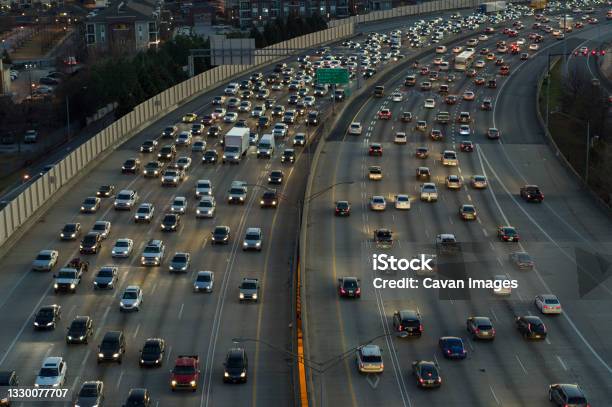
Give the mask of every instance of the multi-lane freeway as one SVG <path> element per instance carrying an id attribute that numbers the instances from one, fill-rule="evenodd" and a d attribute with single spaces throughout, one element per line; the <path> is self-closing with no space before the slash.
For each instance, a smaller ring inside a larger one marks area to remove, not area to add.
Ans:
<path id="1" fill-rule="evenodd" d="M 448 91 L 460 97 L 455 105 L 445 105 L 445 94 L 419 89 L 420 83 L 429 80 L 416 69 L 385 81 L 385 97 L 371 97 L 328 138 L 314 174 L 313 191 L 341 181 L 354 180 L 354 185 L 339 185 L 310 203 L 305 274 L 309 354 L 320 360 L 337 360 L 323 374 L 314 372 L 309 376 L 315 405 L 492 406 L 532 406 L 548 404 L 548 385 L 559 382 L 580 384 L 593 406 L 611 404 L 610 309 L 609 258 L 599 270 L 595 258 L 611 251 L 612 224 L 608 212 L 596 204 L 548 148 L 535 110 L 537 81 L 547 65 L 547 53 L 559 53 L 610 34 L 610 25 L 590 26 L 567 36 L 567 45 L 547 34 L 524 61 L 517 55 L 502 55 L 511 70 L 508 76 L 499 75 L 495 60 L 487 61 L 476 77 L 497 78 L 497 88 L 489 88 L 460 73 Z M 509 296 L 499 296 L 486 289 L 458 290 L 374 288 L 374 278 L 392 279 L 414 276 L 405 271 L 390 272 L 372 271 L 372 254 L 385 253 L 409 259 L 421 253 L 436 253 L 435 240 L 439 233 L 453 233 L 461 245 L 461 256 L 441 257 L 438 272 L 447 279 L 487 279 L 501 274 L 519 283 Z M 564 310 L 561 316 L 542 316 L 549 335 L 542 342 L 524 340 L 515 325 L 515 317 L 540 314 L 533 301 L 538 294 L 556 294 Z M 385 374 L 359 374 L 354 356 L 342 359 L 338 356 L 375 338 L 382 351 Z M 412 370 L 412 361 L 423 360 L 437 362 L 442 382 L 440 390 L 420 390 Z M 393 317 L 395 310 L 414 310 L 420 314 L 423 331 L 419 338 L 397 338 Z M 490 343 L 474 340 L 466 330 L 466 319 L 471 316 L 488 316 L 496 331 L 496 339 Z M 437 344 L 441 336 L 462 337 L 467 355 L 465 360 L 445 360 Z M 419 200 L 422 181 L 414 177 L 417 167 L 428 166 L 439 194 L 437 203 Z M 349 276 L 360 278 L 361 298 L 340 297 L 337 279 Z M 538 184 L 546 198 L 541 204 L 525 203 L 518 193 L 524 184 Z M 509 260 L 510 253 L 526 250 L 536 262 L 533 271 L 519 271 Z M 519 243 L 501 242 L 496 235 L 498 225 L 514 225 L 521 238 Z M 385 250 L 372 241 L 376 228 L 392 229 L 394 247 Z M 470 112 L 471 136 L 459 135 L 459 113 Z M 445 150 L 457 151 L 458 166 L 443 166 L 439 155 Z M 495 50 L 498 40 L 515 40 L 499 33 L 478 44 L 477 51 L 485 47 Z M 395 210 L 394 201 L 397 193 L 411 196 L 411 210 Z M 477 221 L 463 221 L 458 210 L 464 204 L 476 207 Z M 345 200 L 351 204 L 351 216 L 334 216 L 335 202 Z M 387 202 L 385 211 L 371 211 L 370 202 L 373 196 L 383 196 Z M 489 188 L 475 189 L 470 181 L 475 174 L 488 177 Z M 449 175 L 458 175 L 464 184 L 459 190 L 450 190 L 445 181 Z M 382 166 L 383 180 L 370 180 L 368 174 L 370 166 Z M 451 121 L 447 126 L 435 121 L 438 111 L 450 111 Z M 346 130 L 351 122 L 359 122 L 364 129 L 361 135 L 350 135 Z M 471 140 L 475 145 L 474 152 L 460 152 L 461 140 Z M 433 129 L 441 130 L 445 139 L 434 142 L 428 133 Z M 491 141 L 486 135 L 489 128 L 497 128 L 502 136 Z M 429 158 L 417 158 L 415 152 L 419 146 L 429 149 Z M 414 88 L 404 84 L 406 73 L 417 76 Z M 423 133 L 414 129 L 417 120 L 426 120 L 428 127 Z M 368 153 L 374 143 L 382 144 L 382 156 Z M 395 143 L 396 132 L 406 132 L 407 144 Z M 485 97 L 493 101 L 492 111 L 480 109 Z M 392 119 L 380 120 L 379 111 L 390 108 Z M 475 91 L 475 101 L 462 100 L 465 90 Z M 433 52 L 421 64 L 435 69 Z M 412 122 L 401 121 L 402 112 L 412 112 Z M 530 31 L 533 20 L 527 19 L 521 37 Z M 424 107 L 426 98 L 435 99 L 435 109 Z M 402 93 L 402 101 L 394 102 L 393 91 Z M 441 55 L 449 61 L 451 48 Z"/>

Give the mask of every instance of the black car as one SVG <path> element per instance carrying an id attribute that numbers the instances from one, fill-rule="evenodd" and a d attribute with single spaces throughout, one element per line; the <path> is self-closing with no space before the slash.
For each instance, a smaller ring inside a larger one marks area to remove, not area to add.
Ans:
<path id="1" fill-rule="evenodd" d="M 140 358 L 139 362 L 140 366 L 151 366 L 158 367 L 162 365 L 165 352 L 165 340 L 160 338 L 148 338 L 145 342 L 143 348 L 140 352 Z"/>
<path id="2" fill-rule="evenodd" d="M 271 207 L 276 208 L 278 204 L 278 195 L 276 191 L 277 190 L 269 190 L 271 191 L 266 191 L 264 192 L 260 201 L 260 206 L 263 208 L 267 207 Z"/>
<path id="3" fill-rule="evenodd" d="M 295 150 L 293 149 L 285 149 L 281 157 L 281 162 L 293 164 L 295 161 Z"/>
<path id="4" fill-rule="evenodd" d="M 210 149 L 204 152 L 202 159 L 202 163 L 204 164 L 211 163 L 209 164 L 214 164 L 218 162 L 218 154 L 216 150 Z"/>
<path id="5" fill-rule="evenodd" d="M 426 159 L 429 155 L 429 151 L 427 147 L 423 146 L 419 147 L 417 147 L 416 152 L 416 156 L 417 158 Z"/>
<path id="6" fill-rule="evenodd" d="M 209 115 L 204 115 L 203 117 L 202 115 L 201 124 L 202 124 L 206 126 L 210 126 L 211 125 L 215 122 L 215 118 L 213 116 Z"/>
<path id="7" fill-rule="evenodd" d="M 67 223 L 62 229 L 60 233 L 60 238 L 63 240 L 74 240 L 79 236 L 81 229 L 81 224 L 79 223 Z"/>
<path id="8" fill-rule="evenodd" d="M 148 140 L 144 141 L 140 148 L 140 152 L 146 153 L 150 153 L 154 151 L 157 145 L 158 144 L 156 140 Z"/>
<path id="9" fill-rule="evenodd" d="M 360 280 L 355 277 L 345 277 L 338 279 L 338 294 L 342 297 L 356 298 L 360 298 L 361 293 L 360 286 Z"/>
<path id="10" fill-rule="evenodd" d="M 272 170 L 269 174 L 268 179 L 268 183 L 273 184 L 282 184 L 284 177 L 284 175 L 282 171 L 278 170 Z"/>
<path id="11" fill-rule="evenodd" d="M 164 231 L 176 231 L 180 225 L 180 215 L 176 213 L 169 213 L 164 215 L 164 217 L 161 224 L 161 230 Z"/>
<path id="12" fill-rule="evenodd" d="M 590 407 L 583 390 L 576 384 L 553 384 L 549 386 L 549 400 L 557 406 L 586 407 Z"/>
<path id="13" fill-rule="evenodd" d="M 520 188 L 520 194 L 523 199 L 528 202 L 535 202 L 540 203 L 544 200 L 544 195 L 541 191 L 537 185 L 526 185 Z"/>
<path id="14" fill-rule="evenodd" d="M 108 197 L 112 196 L 115 190 L 115 186 L 113 185 L 101 185 L 96 193 L 96 196 L 101 198 Z"/>
<path id="15" fill-rule="evenodd" d="M 539 317 L 535 316 L 521 316 L 516 318 L 516 325 L 518 330 L 525 339 L 540 339 L 544 340 L 547 335 L 547 331 L 546 327 Z"/>
<path id="16" fill-rule="evenodd" d="M 227 244 L 229 243 L 230 235 L 231 235 L 230 228 L 227 226 L 216 226 L 214 230 L 212 231 L 212 235 L 211 244 L 214 244 L 213 245 L 218 243 L 223 244 Z"/>
<path id="17" fill-rule="evenodd" d="M 99 232 L 89 232 L 82 240 L 80 246 L 80 254 L 96 254 L 100 250 L 101 246 L 102 238 Z"/>
<path id="18" fill-rule="evenodd" d="M 419 361 L 414 361 L 412 365 L 413 367 L 413 373 L 416 377 L 417 381 L 417 386 L 424 388 L 440 387 L 442 380 L 440 376 L 437 364 L 431 361 L 425 361 L 421 360 Z"/>
<path id="19" fill-rule="evenodd" d="M 337 201 L 335 207 L 335 215 L 338 216 L 350 216 L 350 203 L 347 201 Z"/>
<path id="20" fill-rule="evenodd" d="M 112 361 L 121 364 L 123 356 L 125 352 L 125 338 L 122 331 L 109 331 L 106 332 L 98 349 L 97 360 L 98 364 L 104 361 Z"/>
<path id="21" fill-rule="evenodd" d="M 313 125 L 315 126 L 319 124 L 319 112 L 317 111 L 310 111 L 308 114 L 306 122 L 307 125 Z"/>
<path id="22" fill-rule="evenodd" d="M 173 145 L 166 145 L 162 147 L 158 153 L 158 160 L 161 161 L 172 161 L 176 156 L 176 147 Z"/>
<path id="23" fill-rule="evenodd" d="M 217 125 L 213 125 L 208 128 L 207 135 L 210 137 L 217 137 L 221 134 L 222 130 L 221 126 Z"/>
<path id="24" fill-rule="evenodd" d="M 66 339 L 66 343 L 70 344 L 73 343 L 81 343 L 88 344 L 88 338 L 93 335 L 93 323 L 92 319 L 88 316 L 76 316 L 71 323 L 67 331 Z"/>
<path id="25" fill-rule="evenodd" d="M 42 77 L 39 79 L 39 83 L 43 85 L 56 86 L 60 84 L 60 81 L 57 79 L 50 77 L 45 76 L 47 77 Z"/>
<path id="26" fill-rule="evenodd" d="M 227 353 L 224 364 L 224 382 L 229 383 L 247 383 L 248 363 L 248 359 L 245 350 L 241 348 L 232 348 Z"/>
<path id="27" fill-rule="evenodd" d="M 270 126 L 271 121 L 269 117 L 264 115 L 265 116 L 260 116 L 258 119 L 258 127 L 261 128 L 266 128 Z"/>
<path id="28" fill-rule="evenodd" d="M 421 337 L 424 329 L 423 327 L 421 315 L 415 310 L 402 310 L 400 311 L 395 311 L 393 315 L 393 326 L 395 331 L 398 336 L 403 337 L 414 336 Z"/>
<path id="29" fill-rule="evenodd" d="M 175 138 L 176 135 L 178 131 L 178 128 L 175 126 L 169 126 L 165 128 L 162 133 L 162 137 L 167 138 Z"/>
<path id="30" fill-rule="evenodd" d="M 61 306 L 53 304 L 55 305 L 50 305 L 41 307 L 38 311 L 35 317 L 33 324 L 36 330 L 55 329 L 58 321 L 61 317 Z"/>
<path id="31" fill-rule="evenodd" d="M 82 385 L 79 391 L 76 399 L 74 403 L 75 406 L 84 407 L 97 407 L 102 405 L 104 399 L 103 382 L 101 381 L 85 381 Z"/>
<path id="32" fill-rule="evenodd" d="M 151 399 L 150 394 L 148 390 L 144 388 L 135 388 L 129 390 L 128 396 L 125 402 L 122 407 L 151 407 Z"/>
<path id="33" fill-rule="evenodd" d="M 125 161 L 122 167 L 122 173 L 130 173 L 135 174 L 140 168 L 140 160 L 139 160 L 135 158 L 130 158 Z"/>

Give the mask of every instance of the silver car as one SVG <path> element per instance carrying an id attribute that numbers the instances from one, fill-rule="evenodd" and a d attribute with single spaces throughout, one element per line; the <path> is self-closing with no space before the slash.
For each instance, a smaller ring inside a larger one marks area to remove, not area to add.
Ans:
<path id="1" fill-rule="evenodd" d="M 206 141 L 202 140 L 196 140 L 192 145 L 192 151 L 195 152 L 204 152 L 206 148 Z"/>
<path id="2" fill-rule="evenodd" d="M 216 203 L 214 197 L 210 196 L 203 196 L 200 200 L 196 209 L 196 218 L 210 218 L 214 217 L 216 209 Z"/>
<path id="3" fill-rule="evenodd" d="M 38 253 L 37 257 L 33 260 L 32 265 L 32 270 L 41 271 L 49 271 L 56 265 L 59 255 L 58 251 L 54 250 L 43 250 Z"/>
<path id="4" fill-rule="evenodd" d="M 214 285 L 214 273 L 211 271 L 199 271 L 194 282 L 194 292 L 212 292 Z"/>
<path id="5" fill-rule="evenodd" d="M 186 197 L 178 196 L 180 197 L 175 197 L 173 201 L 170 209 L 172 213 L 177 213 L 184 214 L 186 213 L 187 205 L 187 201 Z"/>
<path id="6" fill-rule="evenodd" d="M 252 227 L 247 229 L 243 243 L 243 251 L 250 250 L 254 250 L 261 251 L 262 245 L 262 232 L 260 228 L 256 228 Z"/>
<path id="7" fill-rule="evenodd" d="M 204 180 L 198 180 L 196 184 L 195 194 L 197 196 L 195 197 L 208 196 L 212 195 L 212 184 L 210 180 L 206 180 L 202 179 Z"/>
<path id="8" fill-rule="evenodd" d="M 111 222 L 109 221 L 96 221 L 94 225 L 91 230 L 91 232 L 95 232 L 99 233 L 102 239 L 106 239 L 108 236 L 110 232 L 111 228 Z"/>
<path id="9" fill-rule="evenodd" d="M 117 239 L 111 253 L 112 257 L 117 258 L 124 258 L 129 257 L 133 249 L 133 240 L 128 238 L 120 238 L 122 239 Z"/>
<path id="10" fill-rule="evenodd" d="M 384 369 L 384 365 L 382 357 L 382 353 L 378 345 L 370 344 L 359 347 L 356 352 L 356 362 L 359 372 L 364 373 L 382 373 Z"/>
<path id="11" fill-rule="evenodd" d="M 241 302 L 246 300 L 255 301 L 255 303 L 258 299 L 258 292 L 259 286 L 258 279 L 254 278 L 243 278 L 243 279 L 239 287 L 239 298 Z"/>
<path id="12" fill-rule="evenodd" d="M 134 216 L 134 221 L 137 223 L 141 221 L 147 222 L 150 223 L 152 219 L 154 212 L 155 209 L 153 204 L 151 203 L 142 203 L 137 210 Z"/>
<path id="13" fill-rule="evenodd" d="M 133 311 L 131 310 L 139 311 L 143 301 L 143 295 L 142 291 L 140 287 L 136 285 L 132 285 L 125 288 L 120 300 L 120 311 Z"/>
<path id="14" fill-rule="evenodd" d="M 138 195 L 137 195 L 136 191 L 130 190 L 121 190 L 117 195 L 115 199 L 114 206 L 116 210 L 131 210 L 134 205 L 138 199 Z"/>
<path id="15" fill-rule="evenodd" d="M 101 200 L 99 197 L 87 197 L 83 202 L 80 208 L 81 213 L 94 213 L 99 209 Z"/>
<path id="16" fill-rule="evenodd" d="M 430 202 L 433 201 L 437 201 L 438 197 L 438 193 L 436 185 L 433 183 L 425 183 L 421 185 L 420 198 L 422 201 L 426 201 Z"/>
<path id="17" fill-rule="evenodd" d="M 187 272 L 190 265 L 190 254 L 185 252 L 176 252 L 170 261 L 169 268 L 170 272 Z"/>
<path id="18" fill-rule="evenodd" d="M 118 268 L 114 266 L 103 266 L 98 272 L 94 280 L 94 289 L 112 289 L 115 287 L 118 280 Z"/>
<path id="19" fill-rule="evenodd" d="M 384 211 L 386 208 L 386 201 L 384 197 L 382 196 L 373 196 L 370 201 L 370 209 L 374 211 Z"/>

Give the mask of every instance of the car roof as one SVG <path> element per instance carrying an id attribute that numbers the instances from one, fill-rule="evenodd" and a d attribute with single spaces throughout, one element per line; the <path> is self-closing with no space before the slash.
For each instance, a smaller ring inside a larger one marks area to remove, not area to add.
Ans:
<path id="1" fill-rule="evenodd" d="M 577 396 L 584 397 L 584 394 L 582 390 L 579 385 L 575 384 L 559 384 L 556 386 L 558 386 L 569 396 Z"/>
<path id="2" fill-rule="evenodd" d="M 46 367 L 55 367 L 59 365 L 63 360 L 63 359 L 64 358 L 60 357 L 51 356 L 44 359 L 43 366 Z"/>
<path id="3" fill-rule="evenodd" d="M 399 311 L 399 315 L 401 319 L 420 319 L 420 317 L 417 311 L 408 309 L 409 310 L 403 310 Z"/>
<path id="4" fill-rule="evenodd" d="M 197 275 L 199 276 L 202 275 L 211 275 L 209 276 L 213 275 L 213 272 L 212 271 L 198 271 Z"/>
<path id="5" fill-rule="evenodd" d="M 55 250 L 47 249 L 43 250 L 42 250 L 38 253 L 41 254 L 51 254 L 56 252 Z"/>
<path id="6" fill-rule="evenodd" d="M 136 291 L 140 290 L 140 287 L 136 285 L 131 285 L 125 288 L 126 293 L 128 291 Z"/>
<path id="7" fill-rule="evenodd" d="M 252 233 L 261 233 L 261 229 L 257 227 L 249 227 L 246 232 L 247 234 Z"/>

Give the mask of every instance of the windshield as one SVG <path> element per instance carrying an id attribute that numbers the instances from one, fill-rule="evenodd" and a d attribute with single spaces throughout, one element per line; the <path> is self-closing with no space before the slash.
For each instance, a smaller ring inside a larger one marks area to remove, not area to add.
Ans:
<path id="1" fill-rule="evenodd" d="M 51 255 L 47 254 L 39 254 L 36 259 L 37 260 L 49 260 L 51 259 Z"/>
<path id="2" fill-rule="evenodd" d="M 237 152 L 239 151 L 239 147 L 237 146 L 226 146 L 225 149 L 226 152 Z"/>
<path id="3" fill-rule="evenodd" d="M 201 182 L 202 183 L 198 183 L 197 188 L 210 188 L 210 184 L 209 183 Z"/>
<path id="4" fill-rule="evenodd" d="M 83 330 L 85 326 L 85 323 L 80 321 L 76 321 L 72 323 L 70 327 L 70 331 L 77 332 L 79 332 Z"/>
<path id="5" fill-rule="evenodd" d="M 380 356 L 373 355 L 363 356 L 363 354 L 361 358 L 363 362 L 368 363 L 381 363 L 382 361 L 382 357 Z"/>
<path id="6" fill-rule="evenodd" d="M 153 354 L 155 355 L 159 353 L 160 351 L 160 349 L 158 345 L 156 344 L 149 344 L 144 346 L 142 353 L 145 354 Z"/>
<path id="7" fill-rule="evenodd" d="M 545 302 L 547 304 L 552 304 L 554 305 L 559 304 L 558 300 L 554 299 L 546 299 Z"/>
<path id="8" fill-rule="evenodd" d="M 190 375 L 195 373 L 195 370 L 193 366 L 175 366 L 173 373 L 174 373 L 178 375 Z"/>
<path id="9" fill-rule="evenodd" d="M 241 357 L 231 357 L 227 359 L 227 367 L 232 368 L 239 368 L 243 367 L 243 362 Z"/>
<path id="10" fill-rule="evenodd" d="M 209 275 L 200 275 L 197 277 L 197 281 L 202 282 L 210 282 L 211 280 Z"/>
<path id="11" fill-rule="evenodd" d="M 129 247 L 129 243 L 126 241 L 117 241 L 115 245 L 115 246 L 119 248 L 120 247 Z"/>
<path id="12" fill-rule="evenodd" d="M 122 200 L 129 200 L 130 198 L 130 194 L 119 194 L 117 197 L 117 199 Z"/>
<path id="13" fill-rule="evenodd" d="M 49 309 L 41 309 L 38 313 L 38 317 L 49 318 L 53 316 L 53 310 Z"/>
<path id="14" fill-rule="evenodd" d="M 251 233 L 246 235 L 246 240 L 257 240 L 259 239 L 259 235 L 255 233 Z"/>
<path id="15" fill-rule="evenodd" d="M 242 194 L 244 193 L 244 189 L 242 188 L 231 188 L 230 190 L 230 194 Z"/>
<path id="16" fill-rule="evenodd" d="M 91 229 L 94 230 L 99 230 L 104 231 L 106 228 L 106 224 L 95 224 L 93 228 Z"/>
<path id="17" fill-rule="evenodd" d="M 220 235 L 224 235 L 226 232 L 225 228 L 217 228 L 214 230 L 214 234 Z"/>
<path id="18" fill-rule="evenodd" d="M 92 204 L 96 203 L 96 202 L 95 198 L 87 198 L 85 201 L 86 204 Z"/>
<path id="19" fill-rule="evenodd" d="M 179 263 L 184 263 L 188 260 L 187 259 L 185 256 L 181 255 L 182 256 L 174 256 L 172 262 Z"/>
<path id="20" fill-rule="evenodd" d="M 253 290 L 257 288 L 257 287 L 256 283 L 252 282 L 243 282 L 242 284 L 242 288 L 244 289 Z"/>
<path id="21" fill-rule="evenodd" d="M 138 295 L 136 291 L 125 291 L 123 295 L 123 299 L 137 299 Z"/>
<path id="22" fill-rule="evenodd" d="M 159 251 L 157 247 L 155 246 L 148 246 L 146 247 L 145 248 L 144 253 L 157 253 Z"/>
<path id="23" fill-rule="evenodd" d="M 79 393 L 79 397 L 97 397 L 98 394 L 97 387 L 93 386 L 83 386 L 80 391 Z"/>
<path id="24" fill-rule="evenodd" d="M 199 207 L 204 207 L 206 208 L 211 207 L 213 206 L 211 201 L 202 201 L 199 203 Z"/>
<path id="25" fill-rule="evenodd" d="M 75 276 L 75 272 L 69 271 L 60 271 L 57 278 L 61 279 L 63 278 L 70 279 L 74 277 Z"/>
<path id="26" fill-rule="evenodd" d="M 343 287 L 348 289 L 357 288 L 357 284 L 356 281 L 352 280 L 345 280 L 343 283 Z"/>
<path id="27" fill-rule="evenodd" d="M 59 375 L 59 372 L 57 368 L 42 368 L 39 373 L 39 376 L 44 377 L 54 377 Z"/>
<path id="28" fill-rule="evenodd" d="M 181 200 L 175 200 L 173 203 L 174 206 L 183 206 L 184 204 L 185 203 Z"/>
<path id="29" fill-rule="evenodd" d="M 422 377 L 428 378 L 435 379 L 439 376 L 436 370 L 433 366 L 421 366 L 421 373 Z"/>
<path id="30" fill-rule="evenodd" d="M 76 225 L 72 224 L 71 224 L 64 226 L 64 231 L 69 232 L 75 231 L 76 229 Z"/>

